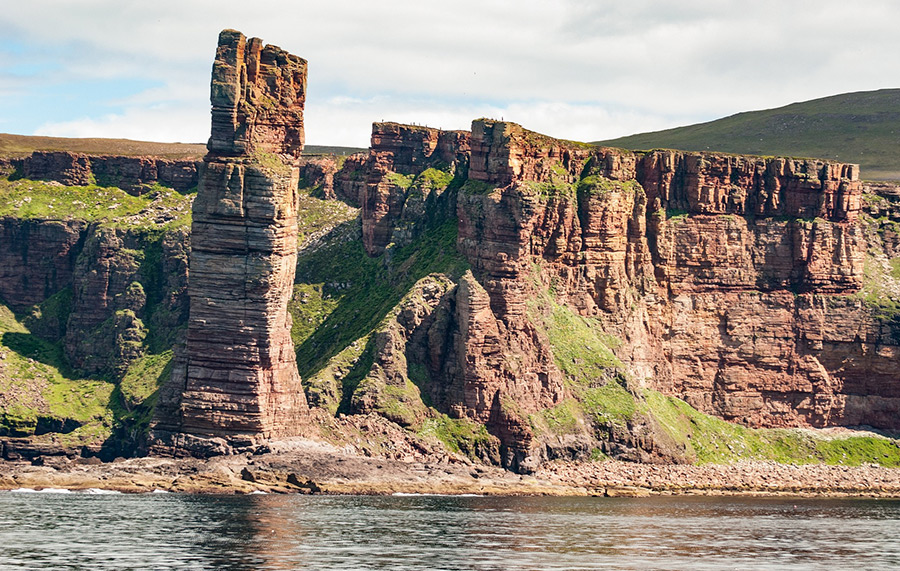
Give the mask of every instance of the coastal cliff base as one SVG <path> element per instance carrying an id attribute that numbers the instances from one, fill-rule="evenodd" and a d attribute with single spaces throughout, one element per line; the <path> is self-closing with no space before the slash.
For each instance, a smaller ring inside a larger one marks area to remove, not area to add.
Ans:
<path id="1" fill-rule="evenodd" d="M 190 458 L 135 458 L 103 463 L 57 457 L 36 465 L 25 462 L 6 462 L 0 480 L 0 489 L 42 489 L 53 488 L 73 490 L 104 489 L 128 493 L 169 492 L 220 494 L 254 493 L 377 494 L 432 494 L 622 496 L 636 497 L 665 494 L 839 496 L 900 497 L 900 469 L 871 466 L 788 465 L 764 461 L 746 461 L 725 465 L 650 465 L 610 460 L 580 463 L 564 461 L 547 462 L 533 475 L 520 475 L 495 467 L 474 464 L 462 458 L 432 454 L 393 459 L 371 457 L 349 449 L 303 439 L 291 439 L 272 443 L 272 453 L 221 456 L 205 460 Z"/>

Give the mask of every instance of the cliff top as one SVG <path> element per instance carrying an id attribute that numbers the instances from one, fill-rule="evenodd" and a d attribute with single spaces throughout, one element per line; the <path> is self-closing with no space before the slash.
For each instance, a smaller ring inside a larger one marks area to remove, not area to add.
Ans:
<path id="1" fill-rule="evenodd" d="M 97 155 L 150 156 L 174 159 L 201 159 L 206 152 L 206 145 L 199 143 L 167 143 L 121 139 L 93 138 L 73 138 L 34 136 L 0 133 L 0 157 L 23 157 L 35 151 L 61 151 Z"/>
<path id="2" fill-rule="evenodd" d="M 205 143 L 175 143 L 106 138 L 77 138 L 36 136 L 0 133 L 0 158 L 17 158 L 26 156 L 36 151 L 55 151 L 77 153 L 95 156 L 117 155 L 122 156 L 142 156 L 172 159 L 191 159 L 200 160 L 207 152 Z M 363 148 L 328 145 L 305 145 L 304 156 L 319 155 L 349 155 L 367 150 Z"/>

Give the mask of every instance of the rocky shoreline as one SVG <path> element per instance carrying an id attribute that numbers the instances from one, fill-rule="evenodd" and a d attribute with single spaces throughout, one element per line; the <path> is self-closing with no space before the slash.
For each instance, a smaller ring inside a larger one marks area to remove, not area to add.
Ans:
<path id="1" fill-rule="evenodd" d="M 297 439 L 268 454 L 219 456 L 206 460 L 156 457 L 121 459 L 104 464 L 94 459 L 47 458 L 41 465 L 7 461 L 0 463 L 0 490 L 55 488 L 73 490 L 103 489 L 129 493 L 161 491 L 208 494 L 273 493 L 370 494 L 469 494 L 492 495 L 642 496 L 688 494 L 725 495 L 784 495 L 834 497 L 877 497 L 900 498 L 900 469 L 875 466 L 788 465 L 759 461 L 722 465 L 651 465 L 609 460 L 596 462 L 551 462 L 530 475 L 520 475 L 494 467 L 479 465 L 452 455 L 437 459 L 391 459 L 367 456 L 319 442 Z"/>

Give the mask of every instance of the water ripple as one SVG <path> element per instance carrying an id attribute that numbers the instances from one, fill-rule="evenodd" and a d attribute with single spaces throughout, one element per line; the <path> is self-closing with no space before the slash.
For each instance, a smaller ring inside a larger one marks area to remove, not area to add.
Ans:
<path id="1" fill-rule="evenodd" d="M 202 496 L 178 494 L 16 493 L 0 493 L 0 569 L 345 569 L 439 570 L 560 569 L 831 569 L 846 568 L 889 569 L 900 567 L 900 543 L 895 539 L 900 521 L 900 500 L 801 500 L 729 498 L 513 498 L 425 496 L 357 497 L 289 496 L 278 495 Z"/>

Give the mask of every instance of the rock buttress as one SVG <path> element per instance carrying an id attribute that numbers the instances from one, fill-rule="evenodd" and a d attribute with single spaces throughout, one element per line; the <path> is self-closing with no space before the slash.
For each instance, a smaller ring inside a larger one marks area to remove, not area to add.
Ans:
<path id="1" fill-rule="evenodd" d="M 275 437 L 297 435 L 308 412 L 290 335 L 291 321 L 287 308 L 295 276 L 297 244 L 298 170 L 297 159 L 303 147 L 303 109 L 307 62 L 274 46 L 264 46 L 258 38 L 247 39 L 238 32 L 226 30 L 221 33 L 211 82 L 212 132 L 193 209 L 189 288 L 190 314 L 186 345 L 175 366 L 171 385 L 163 391 L 154 430 L 157 450 L 184 449 L 196 454 L 226 452 L 234 445 L 251 444 Z"/>
<path id="2" fill-rule="evenodd" d="M 411 243 L 422 231 L 431 206 L 438 202 L 448 185 L 449 179 L 464 174 L 468 163 L 468 131 L 445 131 L 433 128 L 392 123 L 373 123 L 370 152 L 367 157 L 357 156 L 347 161 L 341 173 L 335 176 L 335 191 L 342 199 L 361 208 L 363 243 L 369 255 L 381 255 L 389 245 L 402 246 Z M 438 174 L 438 179 L 426 176 L 416 182 L 415 178 L 427 171 Z M 444 181 L 439 180 L 445 176 L 449 177 Z"/>

